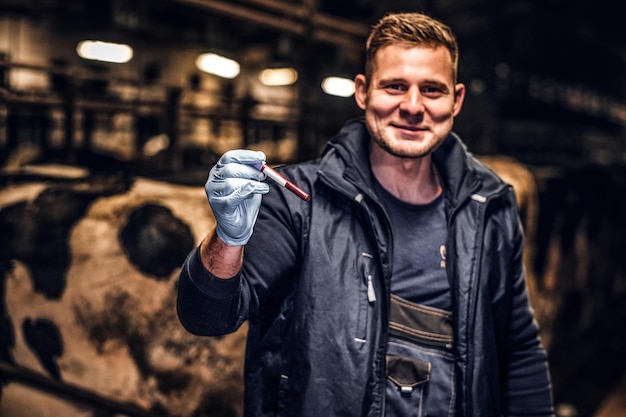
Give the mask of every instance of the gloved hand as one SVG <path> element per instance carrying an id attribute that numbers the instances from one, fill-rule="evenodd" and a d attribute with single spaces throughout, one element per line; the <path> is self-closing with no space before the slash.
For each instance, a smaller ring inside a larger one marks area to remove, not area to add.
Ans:
<path id="1" fill-rule="evenodd" d="M 210 171 L 205 187 L 205 192 L 217 222 L 216 231 L 219 237 L 229 246 L 236 246 L 245 245 L 251 237 L 261 204 L 262 194 L 269 192 L 269 185 L 263 182 L 266 176 L 253 166 L 263 163 L 267 158 L 263 152 L 247 150 L 232 150 L 225 153 Z"/>

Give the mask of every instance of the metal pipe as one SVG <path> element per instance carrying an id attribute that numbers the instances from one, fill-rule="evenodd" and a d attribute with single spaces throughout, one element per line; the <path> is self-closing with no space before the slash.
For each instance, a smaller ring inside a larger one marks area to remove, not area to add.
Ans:
<path id="1" fill-rule="evenodd" d="M 345 19 L 337 18 L 324 14 L 300 5 L 291 5 L 273 0 L 244 0 L 249 6 L 244 6 L 216 0 L 172 0 L 187 5 L 194 6 L 224 14 L 228 16 L 252 22 L 290 33 L 303 36 L 312 33 L 316 34 L 314 39 L 347 48 L 359 50 L 363 49 L 363 41 L 369 30 L 368 26 Z M 255 7 L 265 9 L 264 11 L 253 8 Z"/>
<path id="2" fill-rule="evenodd" d="M 236 5 L 213 0 L 174 0 L 176 2 L 199 7 L 224 14 L 233 17 L 256 23 L 303 36 L 306 32 L 306 25 L 294 22 L 281 17 L 273 16 L 273 15 L 252 10 L 248 8 Z"/>
<path id="3" fill-rule="evenodd" d="M 72 402 L 84 404 L 88 405 L 99 411 L 105 410 L 114 413 L 119 413 L 131 417 L 166 417 L 161 413 L 158 414 L 149 412 L 141 408 L 134 404 L 116 401 L 80 387 L 50 379 L 38 373 L 24 367 L 13 365 L 0 360 L 0 374 L 2 380 L 14 381 L 51 394 L 57 397 L 65 398 Z"/>

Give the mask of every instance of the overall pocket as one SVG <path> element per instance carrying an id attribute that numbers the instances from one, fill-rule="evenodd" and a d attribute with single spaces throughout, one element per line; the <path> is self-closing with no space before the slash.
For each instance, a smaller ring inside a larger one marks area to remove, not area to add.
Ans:
<path id="1" fill-rule="evenodd" d="M 387 401 L 387 414 L 393 416 L 414 416 L 418 417 L 422 415 L 421 408 L 424 386 L 430 379 L 431 364 L 421 360 L 398 355 L 388 354 L 386 358 L 387 374 L 387 385 L 386 389 Z"/>
<path id="2" fill-rule="evenodd" d="M 450 417 L 454 415 L 455 391 L 454 371 L 455 357 L 452 349 L 453 343 L 451 313 L 412 303 L 399 297 L 392 295 L 390 314 L 390 340 L 388 344 L 387 357 L 386 413 L 391 416 L 432 417 Z"/>

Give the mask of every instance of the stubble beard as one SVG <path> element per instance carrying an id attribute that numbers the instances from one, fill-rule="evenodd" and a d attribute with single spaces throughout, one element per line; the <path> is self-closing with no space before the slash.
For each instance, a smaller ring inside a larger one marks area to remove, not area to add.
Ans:
<path id="1" fill-rule="evenodd" d="M 375 143 L 388 153 L 396 157 L 417 159 L 422 158 L 431 154 L 438 148 L 445 138 L 435 138 L 419 143 L 415 141 L 398 139 L 391 139 L 389 133 L 383 130 L 379 129 L 371 134 Z M 432 131 L 427 133 L 432 136 Z"/>

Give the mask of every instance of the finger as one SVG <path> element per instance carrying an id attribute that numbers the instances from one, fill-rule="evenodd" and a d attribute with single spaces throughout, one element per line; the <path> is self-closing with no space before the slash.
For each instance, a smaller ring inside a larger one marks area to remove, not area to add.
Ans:
<path id="1" fill-rule="evenodd" d="M 242 201 L 248 198 L 252 195 L 260 194 L 264 194 L 268 193 L 270 189 L 268 184 L 263 182 L 253 181 L 248 181 L 242 186 L 237 188 L 234 193 L 232 198 L 238 198 Z"/>
<path id="2" fill-rule="evenodd" d="M 221 165 L 225 165 L 231 163 L 237 163 L 247 165 L 257 165 L 266 161 L 266 157 L 264 153 L 260 151 L 255 151 L 243 149 L 239 149 L 235 150 L 231 150 L 222 155 L 218 163 Z"/>
<path id="3" fill-rule="evenodd" d="M 214 196 L 218 196 L 235 199 L 244 199 L 251 194 L 265 194 L 271 189 L 267 183 L 258 181 L 253 181 L 246 179 L 229 178 L 222 181 L 216 182 L 211 186 L 211 192 Z"/>
<path id="4" fill-rule="evenodd" d="M 238 163 L 229 163 L 222 166 L 213 174 L 218 177 L 222 179 L 246 179 L 258 181 L 263 181 L 266 177 L 266 175 L 251 165 L 247 165 Z"/>
<path id="5" fill-rule="evenodd" d="M 238 206 L 247 200 L 253 197 L 258 194 L 264 194 L 269 191 L 269 185 L 262 183 L 257 183 L 260 185 L 256 187 L 255 183 L 249 182 L 248 183 L 240 187 L 235 188 L 231 194 L 222 197 L 223 199 L 223 203 L 230 205 L 231 207 Z"/>

